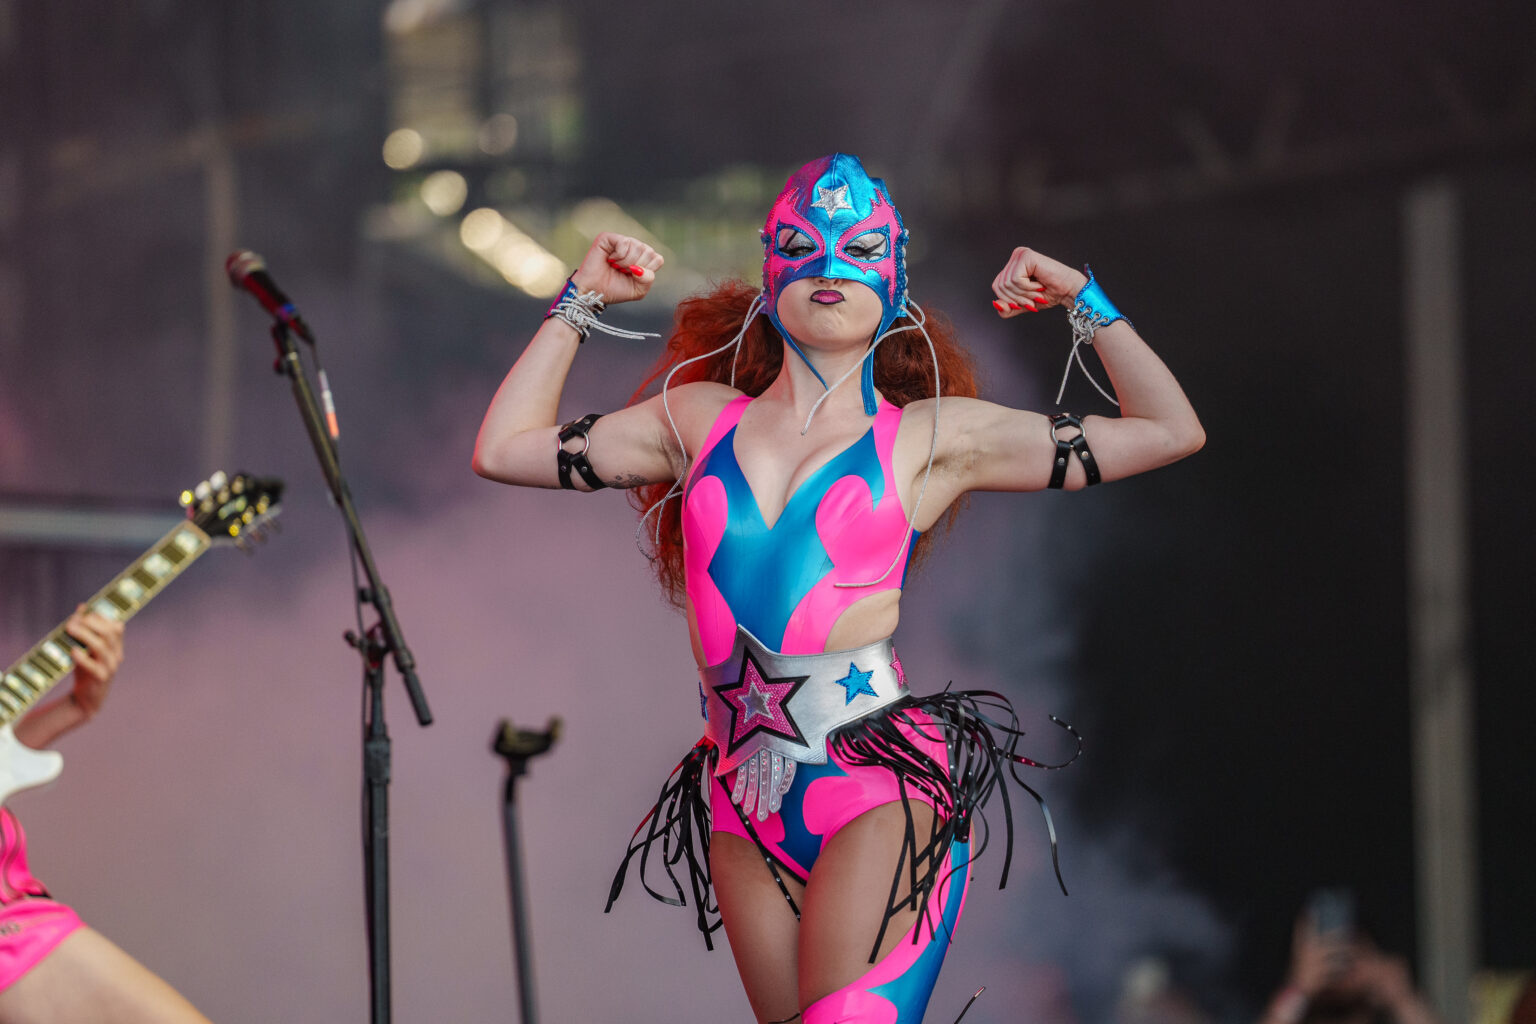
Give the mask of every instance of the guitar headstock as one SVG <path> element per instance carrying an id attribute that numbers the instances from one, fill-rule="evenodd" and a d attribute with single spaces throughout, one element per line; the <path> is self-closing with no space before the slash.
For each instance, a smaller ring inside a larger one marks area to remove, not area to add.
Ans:
<path id="1" fill-rule="evenodd" d="M 262 478 L 240 473 L 230 477 L 220 470 L 192 489 L 181 492 L 180 502 L 187 510 L 187 517 L 214 542 L 229 542 L 241 546 L 251 540 L 263 540 L 268 529 L 275 529 L 283 483 L 279 478 Z"/>

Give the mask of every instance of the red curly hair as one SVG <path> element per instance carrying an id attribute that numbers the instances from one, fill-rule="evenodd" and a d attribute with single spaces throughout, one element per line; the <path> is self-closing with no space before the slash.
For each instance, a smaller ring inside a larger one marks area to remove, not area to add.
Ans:
<path id="1" fill-rule="evenodd" d="M 675 327 L 657 364 L 629 401 L 641 401 L 677 364 L 721 347 L 734 337 L 760 289 L 738 279 L 720 283 L 710 292 L 685 299 L 676 310 Z M 685 366 L 672 378 L 673 385 L 703 380 L 731 383 L 733 356 L 736 362 L 734 387 L 755 398 L 779 375 L 785 344 L 766 316 L 756 316 L 742 338 L 739 357 L 730 349 Z M 934 395 L 933 361 L 920 331 L 912 330 L 887 337 L 875 351 L 874 372 L 876 385 L 887 401 L 898 407 Z M 661 588 L 673 604 L 683 608 L 686 596 L 680 501 L 669 501 L 660 509 L 660 538 L 652 524 L 643 531 Z M 936 352 L 943 395 L 973 397 L 977 394 L 974 366 L 947 317 L 930 312 L 925 324 Z M 660 482 L 632 489 L 629 500 L 642 514 L 662 500 L 673 484 Z M 951 524 L 959 507 L 957 503 L 913 545 L 912 565 L 921 562 L 936 534 Z M 900 316 L 892 327 L 910 325 L 913 319 Z"/>

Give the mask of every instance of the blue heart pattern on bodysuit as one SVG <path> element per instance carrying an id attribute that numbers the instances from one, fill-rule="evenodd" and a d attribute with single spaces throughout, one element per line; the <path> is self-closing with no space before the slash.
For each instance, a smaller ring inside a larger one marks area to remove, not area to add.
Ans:
<path id="1" fill-rule="evenodd" d="M 832 486 L 846 476 L 860 476 L 869 486 L 873 505 L 877 507 L 885 492 L 885 479 L 872 428 L 809 477 L 793 492 L 779 517 L 770 529 L 736 458 L 734 450 L 735 427 L 710 450 L 693 483 L 711 475 L 722 481 L 729 509 L 724 535 L 707 569 L 738 622 L 768 646 L 780 650 L 791 615 L 804 598 L 834 566 L 816 530 L 816 512 Z"/>

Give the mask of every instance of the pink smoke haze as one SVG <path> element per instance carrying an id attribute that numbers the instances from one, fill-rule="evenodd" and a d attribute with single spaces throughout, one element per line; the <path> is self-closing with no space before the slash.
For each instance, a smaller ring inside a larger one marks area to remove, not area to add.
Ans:
<path id="1" fill-rule="evenodd" d="M 364 511 L 371 543 L 413 647 L 437 723 L 419 729 L 392 669 L 385 692 L 394 750 L 391 820 L 395 1015 L 401 1021 L 512 1020 L 516 1004 L 500 818 L 504 765 L 488 748 L 500 718 L 534 726 L 561 715 L 565 734 L 552 754 L 535 761 L 519 788 L 539 997 L 544 1020 L 641 1024 L 751 1019 L 727 947 L 706 954 L 692 914 L 651 901 L 633 876 L 612 915 L 601 910 L 627 839 L 667 773 L 700 734 L 697 689 L 682 618 L 664 603 L 633 540 L 634 516 L 621 495 L 509 490 L 471 477 L 466 437 L 416 436 L 375 440 L 402 460 L 400 473 L 431 492 L 430 513 Z M 350 579 L 338 525 L 310 465 L 293 476 L 283 538 L 251 560 L 230 552 L 212 552 L 130 626 L 128 661 L 100 718 L 61 744 L 68 763 L 57 784 L 12 799 L 33 840 L 32 863 L 40 878 L 95 926 L 175 984 L 215 1021 L 364 1021 L 368 1012 L 360 815 L 360 668 L 340 635 L 351 626 Z M 1072 898 L 1057 893 L 1043 830 L 1026 796 L 1013 803 L 1020 833 L 1009 890 L 997 892 L 1001 841 L 980 858 L 957 939 L 932 1002 L 932 1019 L 951 1019 L 978 986 L 989 986 L 966 1022 L 1071 1021 L 1069 988 L 1112 989 L 1126 956 L 1170 936 L 1193 948 L 1221 947 L 1226 932 L 1201 903 L 1168 879 L 1138 874 L 1133 844 L 1089 834 L 1073 816 L 1069 785 L 1042 780 L 1057 815 Z M 910 586 L 898 645 L 915 689 L 955 684 L 1011 692 L 1049 757 L 1057 741 L 1044 712 L 1071 713 L 1071 692 L 1049 669 L 1071 645 L 1070 625 L 1053 619 L 1043 579 L 1019 579 L 1014 554 L 1044 546 L 1046 525 L 1027 499 L 982 495 Z M 990 667 L 965 648 L 968 625 L 955 615 L 989 592 L 1002 596 L 989 628 L 1029 638 L 1015 666 Z M 457 399 L 457 436 L 473 429 Z M 325 557 L 304 565 L 294 551 L 318 549 Z M 4 649 L 15 652 L 35 638 L 9 637 Z"/>

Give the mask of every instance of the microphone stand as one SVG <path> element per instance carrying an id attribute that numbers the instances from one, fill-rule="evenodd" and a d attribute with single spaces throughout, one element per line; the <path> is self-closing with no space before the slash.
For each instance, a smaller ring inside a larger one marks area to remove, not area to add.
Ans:
<path id="1" fill-rule="evenodd" d="M 363 663 L 363 678 L 368 697 L 363 726 L 364 815 L 365 819 L 364 846 L 369 956 L 371 1022 L 388 1024 L 391 1012 L 389 907 L 388 796 L 391 768 L 391 743 L 385 723 L 382 691 L 385 659 L 392 656 L 421 727 L 428 726 L 433 719 L 415 671 L 415 660 L 404 638 L 387 589 L 375 564 L 340 465 L 338 453 L 301 362 L 299 353 L 287 325 L 279 320 L 270 331 L 279 354 L 274 369 L 287 376 L 335 505 L 343 516 L 353 551 L 367 581 L 357 592 L 357 601 L 373 606 L 378 618 L 362 637 L 349 630 L 345 641 L 358 651 Z"/>
<path id="2" fill-rule="evenodd" d="M 513 935 L 514 957 L 517 971 L 521 1024 L 538 1024 L 530 941 L 528 931 L 515 794 L 517 779 L 526 773 L 529 760 L 550 750 L 561 732 L 561 719 L 554 717 L 543 732 L 516 729 L 508 718 L 501 721 L 493 738 L 492 750 L 507 761 L 508 769 L 504 790 L 503 820 Z"/>

